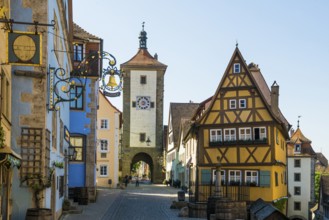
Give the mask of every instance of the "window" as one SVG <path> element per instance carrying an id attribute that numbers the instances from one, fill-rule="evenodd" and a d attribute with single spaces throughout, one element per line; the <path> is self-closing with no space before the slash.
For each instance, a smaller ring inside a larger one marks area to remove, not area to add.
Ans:
<path id="1" fill-rule="evenodd" d="M 235 128 L 230 128 L 232 129 L 224 129 L 224 141 L 235 141 L 236 139 L 236 133 Z"/>
<path id="2" fill-rule="evenodd" d="M 136 106 L 136 101 L 132 101 L 132 107 L 135 108 Z"/>
<path id="3" fill-rule="evenodd" d="M 221 142 L 222 140 L 222 130 L 220 129 L 210 129 L 210 142 Z"/>
<path id="4" fill-rule="evenodd" d="M 206 185 L 211 184 L 211 170 L 201 170 L 201 184 Z"/>
<path id="5" fill-rule="evenodd" d="M 224 185 L 225 185 L 225 170 L 221 170 L 220 173 L 221 171 L 221 184 Z M 216 184 L 216 169 L 215 170 L 214 168 L 212 177 L 213 183 L 214 184 Z"/>
<path id="6" fill-rule="evenodd" d="M 294 189 L 294 195 L 301 195 L 301 187 L 299 186 L 295 186 Z"/>
<path id="7" fill-rule="evenodd" d="M 296 182 L 300 182 L 301 180 L 301 173 L 294 173 L 294 181 Z"/>
<path id="8" fill-rule="evenodd" d="M 141 75 L 143 76 L 140 76 L 140 84 L 146 84 L 147 82 L 147 77 L 145 75 Z"/>
<path id="9" fill-rule="evenodd" d="M 58 182 L 59 196 L 60 198 L 64 196 L 64 176 L 59 176 L 59 184 Z"/>
<path id="10" fill-rule="evenodd" d="M 240 185 L 241 181 L 241 171 L 239 170 L 230 170 L 229 173 L 229 184 L 232 185 Z"/>
<path id="11" fill-rule="evenodd" d="M 301 153 L 301 144 L 295 144 L 294 149 L 295 153 Z"/>
<path id="12" fill-rule="evenodd" d="M 79 110 L 83 110 L 84 105 L 83 107 L 84 94 L 83 87 L 81 86 L 76 86 L 72 88 L 70 92 L 70 98 L 75 100 L 70 102 L 70 108 L 73 109 Z M 75 97 L 80 96 L 77 98 Z"/>
<path id="13" fill-rule="evenodd" d="M 100 151 L 103 152 L 107 152 L 108 150 L 108 140 L 106 140 L 102 139 L 101 141 L 100 139 Z"/>
<path id="14" fill-rule="evenodd" d="M 294 210 L 301 210 L 301 202 L 294 202 Z"/>
<path id="15" fill-rule="evenodd" d="M 275 172 L 275 186 L 278 186 L 278 174 L 279 173 Z"/>
<path id="16" fill-rule="evenodd" d="M 145 142 L 146 140 L 146 134 L 144 133 L 140 133 L 140 142 Z"/>
<path id="17" fill-rule="evenodd" d="M 230 99 L 229 102 L 229 108 L 232 109 L 236 109 L 236 100 L 234 99 Z"/>
<path id="18" fill-rule="evenodd" d="M 246 108 L 246 103 L 247 105 L 246 100 L 246 99 L 239 99 L 239 108 Z"/>
<path id="19" fill-rule="evenodd" d="M 101 153 L 100 156 L 102 158 L 106 158 L 107 157 L 107 153 Z"/>
<path id="20" fill-rule="evenodd" d="M 0 102 L 2 110 L 2 113 L 9 121 L 10 117 L 10 86 L 9 81 L 4 73 L 2 73 L 4 72 L 0 73 L 0 77 L 2 75 L 5 77 L 2 77 L 1 82 L 1 93 L 2 97 L 0 97 L 1 98 L 1 102 Z M 1 114 L 0 116 L 1 118 Z"/>
<path id="21" fill-rule="evenodd" d="M 108 169 L 107 165 L 100 165 L 100 176 L 104 177 L 107 176 L 108 176 Z"/>
<path id="22" fill-rule="evenodd" d="M 271 175 L 270 171 L 266 171 L 268 170 L 264 171 L 259 171 L 259 177 L 260 175 L 259 182 L 260 180 L 259 185 L 259 186 L 264 187 L 270 187 L 270 180 Z"/>
<path id="23" fill-rule="evenodd" d="M 251 128 L 239 128 L 239 134 L 240 132 L 239 136 L 239 140 L 251 140 L 252 138 L 251 132 Z"/>
<path id="24" fill-rule="evenodd" d="M 257 127 L 255 128 L 254 129 L 254 140 L 262 140 L 266 139 L 267 135 L 266 137 L 266 128 L 264 127 Z"/>
<path id="25" fill-rule="evenodd" d="M 109 125 L 108 127 L 108 119 L 101 119 L 100 129 L 108 129 Z"/>
<path id="26" fill-rule="evenodd" d="M 301 160 L 299 159 L 295 159 L 294 162 L 294 167 L 299 167 L 300 169 L 301 165 Z"/>
<path id="27" fill-rule="evenodd" d="M 234 69 L 233 72 L 236 73 L 240 73 L 241 69 L 240 71 L 240 64 L 239 63 L 235 63 L 234 65 Z"/>
<path id="28" fill-rule="evenodd" d="M 71 135 L 70 140 L 71 147 L 73 147 L 74 148 L 76 152 L 76 156 L 75 161 L 83 161 L 84 159 L 84 151 L 83 149 L 85 145 L 84 141 L 84 137 L 82 136 L 75 136 Z M 70 158 L 71 162 L 73 159 L 74 158 Z"/>
<path id="29" fill-rule="evenodd" d="M 83 57 L 83 45 L 81 44 L 74 44 L 74 61 L 82 61 Z"/>
<path id="30" fill-rule="evenodd" d="M 247 171 L 249 170 L 245 171 L 245 183 L 248 185 L 253 185 L 257 186 L 258 184 L 258 171 Z"/>

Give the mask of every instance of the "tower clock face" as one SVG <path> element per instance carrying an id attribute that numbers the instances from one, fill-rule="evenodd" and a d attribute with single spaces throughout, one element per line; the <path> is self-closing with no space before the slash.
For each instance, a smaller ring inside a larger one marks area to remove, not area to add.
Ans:
<path id="1" fill-rule="evenodd" d="M 137 109 L 145 110 L 146 109 L 150 109 L 150 97 L 142 96 L 138 96 L 136 102 Z"/>

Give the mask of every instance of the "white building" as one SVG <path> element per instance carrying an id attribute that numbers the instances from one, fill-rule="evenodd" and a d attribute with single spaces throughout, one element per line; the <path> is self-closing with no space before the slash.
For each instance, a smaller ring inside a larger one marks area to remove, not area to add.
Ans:
<path id="1" fill-rule="evenodd" d="M 296 131 L 292 134 L 287 146 L 288 156 L 288 191 L 290 195 L 288 202 L 288 211 L 287 216 L 291 219 L 311 219 L 311 214 L 310 210 L 315 204 L 315 160 L 316 155 L 311 146 L 311 141 L 304 136 L 299 127 L 298 127 Z"/>

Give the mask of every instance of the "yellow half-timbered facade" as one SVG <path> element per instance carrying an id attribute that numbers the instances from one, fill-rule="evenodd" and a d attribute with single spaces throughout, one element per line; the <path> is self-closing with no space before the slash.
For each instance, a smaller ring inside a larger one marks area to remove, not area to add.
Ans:
<path id="1" fill-rule="evenodd" d="M 216 166 L 221 168 L 221 174 L 222 192 L 224 196 L 239 200 L 256 201 L 259 197 L 268 202 L 274 202 L 287 197 L 287 158 L 286 142 L 289 138 L 288 131 L 291 127 L 279 109 L 279 86 L 275 81 L 270 90 L 257 65 L 252 63 L 247 65 L 237 46 L 208 108 L 203 113 L 195 116 L 195 126 L 198 138 L 197 169 L 196 176 L 195 201 L 205 201 L 214 188 Z M 239 187 L 239 195 L 231 196 L 235 193 L 229 191 L 230 186 Z"/>

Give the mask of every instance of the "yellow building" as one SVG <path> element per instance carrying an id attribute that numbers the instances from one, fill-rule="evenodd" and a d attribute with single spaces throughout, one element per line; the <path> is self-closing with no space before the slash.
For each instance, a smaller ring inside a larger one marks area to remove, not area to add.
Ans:
<path id="1" fill-rule="evenodd" d="M 98 142 L 97 151 L 97 187 L 116 187 L 119 182 L 119 170 L 120 140 L 122 120 L 122 113 L 114 106 L 111 103 L 105 95 L 101 92 L 99 92 L 99 107 L 97 111 L 97 118 L 98 122 L 97 127 L 97 138 Z"/>
<path id="2" fill-rule="evenodd" d="M 13 169 L 20 166 L 20 156 L 12 149 L 10 144 L 11 130 L 11 65 L 4 65 L 7 61 L 7 52 L 6 47 L 7 37 L 7 33 L 1 30 L 0 35 L 0 126 L 0 184 L 0 219 L 9 219 L 12 211 L 12 193 Z M 5 14 L 8 14 L 9 1 L 0 1 L 0 19 L 4 18 Z"/>
<path id="3" fill-rule="evenodd" d="M 215 170 L 219 166 L 221 170 L 222 194 L 236 200 L 256 201 L 259 197 L 268 202 L 276 202 L 287 197 L 287 160 L 286 141 L 289 137 L 288 132 L 290 125 L 279 110 L 279 85 L 274 81 L 270 91 L 257 65 L 252 63 L 247 65 L 237 46 L 217 89 L 209 105 L 205 111 L 201 111 L 194 117 L 198 147 L 197 153 L 196 179 L 194 199 L 201 202 L 206 200 L 214 192 Z"/>

